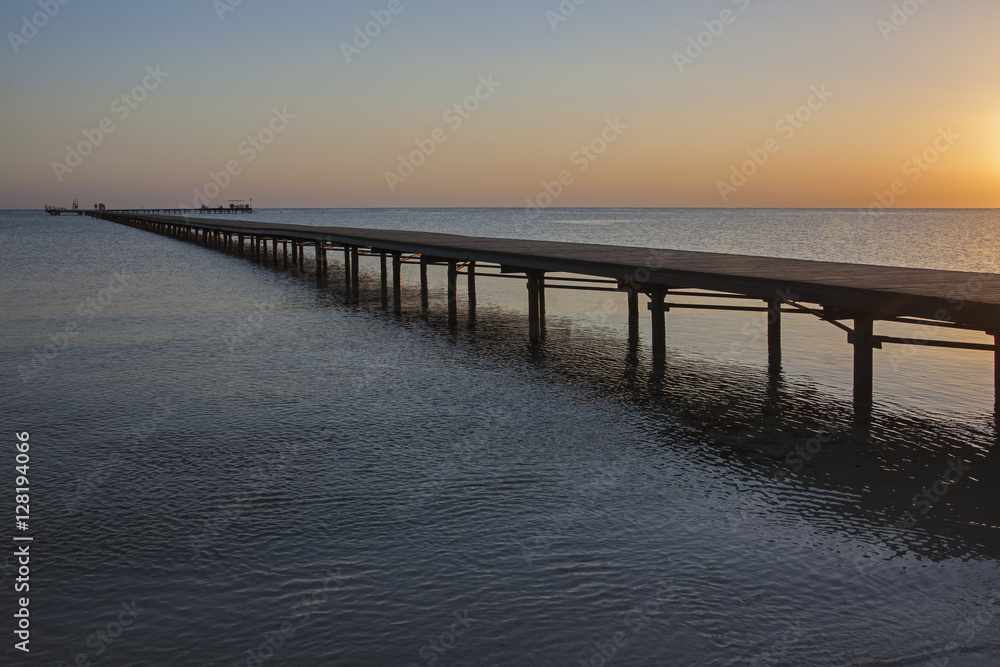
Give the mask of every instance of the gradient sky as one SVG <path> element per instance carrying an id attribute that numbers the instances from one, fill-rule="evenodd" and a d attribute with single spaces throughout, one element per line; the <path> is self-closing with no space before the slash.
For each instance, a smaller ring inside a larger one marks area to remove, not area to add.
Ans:
<path id="1" fill-rule="evenodd" d="M 402 10 L 349 64 L 341 48 L 391 0 L 320 1 L 208 0 L 41 0 L 59 10 L 35 35 L 23 23 L 41 10 L 39 0 L 5 0 L 0 8 L 0 72 L 3 158 L 0 167 L 0 208 L 39 208 L 45 203 L 151 207 L 187 205 L 232 160 L 239 171 L 211 202 L 251 198 L 261 207 L 524 206 L 529 198 L 549 205 L 543 184 L 564 177 L 553 206 L 705 206 L 866 207 L 896 184 L 893 205 L 903 207 L 1000 207 L 1000 3 L 990 0 L 719 0 L 705 1 L 586 0 L 558 24 L 559 0 L 399 0 Z M 446 140 L 392 192 L 385 176 L 440 127 Z M 143 83 L 149 66 L 170 73 L 125 119 L 114 101 Z M 502 84 L 455 128 L 443 115 L 476 91 L 481 76 Z M 107 118 L 115 127 L 73 170 L 56 174 L 55 163 L 67 164 L 67 147 L 84 143 Z M 295 116 L 252 160 L 246 140 L 267 128 L 277 108 Z M 701 36 L 704 51 L 679 71 L 675 56 L 728 9 L 733 21 Z M 610 118 L 628 126 L 592 162 L 576 151 L 600 137 Z M 793 125 L 777 122 L 808 102 L 813 86 L 833 93 Z M 914 11 L 895 15 L 900 28 L 890 32 L 895 4 Z M 768 159 L 762 167 L 748 163 L 750 152 Z M 719 181 L 740 185 L 721 197 Z M 33 35 L 15 46 L 10 35 Z M 742 164 L 749 178 L 732 178 Z M 926 164 L 911 161 L 926 151 Z"/>

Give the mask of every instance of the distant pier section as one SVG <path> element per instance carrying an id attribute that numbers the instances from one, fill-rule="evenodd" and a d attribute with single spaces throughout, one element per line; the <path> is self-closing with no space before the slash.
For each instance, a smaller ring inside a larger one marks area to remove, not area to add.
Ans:
<path id="1" fill-rule="evenodd" d="M 229 200 L 228 206 L 208 207 L 203 205 L 200 209 L 184 208 L 170 208 L 148 209 L 142 208 L 120 209 L 107 209 L 101 204 L 92 209 L 80 209 L 78 200 L 74 200 L 71 208 L 46 205 L 43 210 L 51 216 L 70 215 L 83 215 L 89 213 L 132 213 L 156 215 L 222 214 L 253 213 L 252 204 L 248 204 L 243 200 Z"/>

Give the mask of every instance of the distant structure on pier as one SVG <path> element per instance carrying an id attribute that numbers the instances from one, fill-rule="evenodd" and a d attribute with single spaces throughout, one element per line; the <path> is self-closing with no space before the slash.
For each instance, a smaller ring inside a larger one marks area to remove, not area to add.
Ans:
<path id="1" fill-rule="evenodd" d="M 71 210 L 64 207 L 58 207 L 47 205 L 45 205 L 44 210 L 51 215 L 60 215 L 64 213 L 74 215 L 82 215 L 83 211 L 79 209 L 79 200 L 74 198 Z"/>
<path id="2" fill-rule="evenodd" d="M 210 207 L 203 205 L 200 209 L 186 208 L 167 208 L 147 209 L 143 208 L 119 209 L 107 209 L 103 203 L 95 204 L 93 210 L 112 213 L 136 213 L 165 215 L 212 214 L 253 213 L 252 198 L 248 204 L 245 200 L 229 200 L 229 206 Z M 79 200 L 74 198 L 72 208 L 60 207 L 48 205 L 44 205 L 44 211 L 50 215 L 57 216 L 65 214 L 70 215 L 83 215 L 88 211 L 79 207 Z"/>

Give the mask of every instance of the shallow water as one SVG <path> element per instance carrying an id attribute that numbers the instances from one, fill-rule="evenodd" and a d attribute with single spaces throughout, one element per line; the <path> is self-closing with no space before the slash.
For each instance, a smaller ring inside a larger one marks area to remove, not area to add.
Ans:
<path id="1" fill-rule="evenodd" d="M 32 450 L 32 662 L 127 665 L 192 664 L 370 665 L 671 664 L 930 664 L 947 649 L 951 666 L 1000 661 L 1000 551 L 991 356 L 985 353 L 920 348 L 909 357 L 876 354 L 876 411 L 868 429 L 854 424 L 850 402 L 851 351 L 842 332 L 812 318 L 786 318 L 781 392 L 769 393 L 764 344 L 746 313 L 671 312 L 668 367 L 659 373 L 649 365 L 647 322 L 636 358 L 629 357 L 623 296 L 562 291 L 549 295 L 547 340 L 538 348 L 528 346 L 523 281 L 480 279 L 474 327 L 464 309 L 458 329 L 447 326 L 443 272 L 431 268 L 431 313 L 421 318 L 415 270 L 407 276 L 403 318 L 380 310 L 376 260 L 363 267 L 362 306 L 344 306 L 342 284 L 317 287 L 314 279 L 112 223 L 2 211 L 2 400 L 5 432 L 30 431 Z M 550 210 L 531 220 L 516 209 L 260 211 L 248 219 L 607 243 L 997 272 L 997 213 L 992 211 L 905 211 L 867 219 L 852 211 Z M 925 512 L 912 498 L 933 487 L 960 460 L 963 476 Z M 133 624 L 115 627 L 123 604 L 139 608 Z M 908 510 L 917 521 L 907 528 L 893 527 Z M 28 664 L 6 644 L 7 662 Z"/>

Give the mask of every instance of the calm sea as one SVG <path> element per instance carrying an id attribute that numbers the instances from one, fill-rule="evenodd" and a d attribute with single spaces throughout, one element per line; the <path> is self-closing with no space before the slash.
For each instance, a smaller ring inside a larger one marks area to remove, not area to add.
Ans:
<path id="1" fill-rule="evenodd" d="M 481 278 L 473 326 L 460 288 L 460 326 L 448 327 L 444 274 L 432 266 L 430 314 L 421 316 L 416 268 L 406 268 L 402 318 L 380 309 L 377 260 L 363 260 L 361 306 L 346 306 L 340 280 L 319 288 L 316 279 L 108 222 L 10 210 L 0 213 L 0 375 L 8 546 L 1 555 L 3 664 L 94 665 L 977 665 L 1000 663 L 1000 467 L 993 424 L 993 358 L 989 353 L 920 347 L 876 351 L 875 412 L 868 429 L 851 421 L 851 349 L 842 330 L 808 316 L 785 318 L 781 392 L 770 394 L 759 315 L 682 310 L 668 314 L 668 361 L 664 373 L 649 364 L 647 317 L 637 361 L 629 357 L 624 296 L 600 292 L 550 291 L 547 338 L 540 347 L 529 347 L 524 282 Z M 1000 211 L 911 211 L 866 216 L 847 210 L 553 209 L 528 218 L 514 209 L 420 209 L 412 210 L 264 210 L 244 219 L 619 244 L 1000 273 Z M 15 432 L 30 432 L 30 528 L 14 529 Z M 30 535 L 30 594 L 15 594 L 14 535 Z M 14 598 L 30 596 L 30 657 L 15 650 Z M 931 336 L 991 343 L 983 334 L 930 331 Z M 907 336 L 911 329 L 880 325 L 878 332 Z"/>

